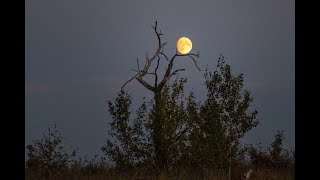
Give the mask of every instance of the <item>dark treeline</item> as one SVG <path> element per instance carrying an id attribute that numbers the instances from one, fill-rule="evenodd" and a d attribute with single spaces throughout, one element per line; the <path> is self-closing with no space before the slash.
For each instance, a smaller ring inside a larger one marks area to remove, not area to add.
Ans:
<path id="1" fill-rule="evenodd" d="M 207 68 L 204 75 L 207 97 L 204 102 L 199 102 L 192 91 L 186 96 L 184 85 L 188 80 L 183 78 L 170 81 L 162 88 L 160 101 L 155 104 L 154 99 L 149 100 L 145 99 L 134 112 L 132 108 L 132 98 L 126 90 L 121 89 L 118 94 L 112 101 L 108 101 L 108 109 L 113 119 L 106 144 L 101 149 L 105 156 L 89 160 L 79 157 L 77 151 L 67 152 L 63 146 L 63 139 L 57 128 L 50 129 L 42 138 L 36 140 L 31 144 L 27 146 L 28 156 L 26 163 L 26 179 L 79 179 L 83 178 L 100 179 L 135 179 L 153 177 L 168 179 L 201 179 L 206 178 L 225 179 L 229 178 L 236 179 L 249 169 L 253 169 L 252 179 L 263 179 L 268 176 L 277 179 L 294 179 L 295 155 L 293 150 L 285 150 L 282 146 L 284 138 L 283 130 L 274 135 L 274 140 L 267 148 L 251 145 L 241 145 L 240 140 L 247 132 L 258 125 L 257 111 L 250 108 L 250 104 L 253 100 L 249 91 L 243 88 L 243 74 L 233 75 L 230 66 L 220 56 L 216 70 L 211 73 Z"/>

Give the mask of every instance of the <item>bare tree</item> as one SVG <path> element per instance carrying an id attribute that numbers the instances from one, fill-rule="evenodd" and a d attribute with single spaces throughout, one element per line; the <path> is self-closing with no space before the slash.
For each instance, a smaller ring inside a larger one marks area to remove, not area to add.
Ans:
<path id="1" fill-rule="evenodd" d="M 179 71 L 183 71 L 186 69 L 173 69 L 174 63 L 176 57 L 181 57 L 188 56 L 193 62 L 196 67 L 200 72 L 200 69 L 197 64 L 196 58 L 199 58 L 199 50 L 197 54 L 192 53 L 184 54 L 179 54 L 176 50 L 176 52 L 170 59 L 164 52 L 164 48 L 167 42 L 163 43 L 161 38 L 163 34 L 158 28 L 157 20 L 154 26 L 152 26 L 157 37 L 158 41 L 158 48 L 154 54 L 150 59 L 147 55 L 143 68 L 140 67 L 139 61 L 137 58 L 137 69 L 133 69 L 136 73 L 132 78 L 125 82 L 121 88 L 122 89 L 130 82 L 135 79 L 147 89 L 153 92 L 154 96 L 155 104 L 155 118 L 152 123 L 152 137 L 155 149 L 156 160 L 156 164 L 161 168 L 166 168 L 167 155 L 166 150 L 167 152 L 168 147 L 164 147 L 166 143 L 164 143 L 165 141 L 163 129 L 162 112 L 163 114 L 162 101 L 162 91 L 164 87 L 172 76 L 176 75 Z M 167 65 L 166 70 L 162 78 L 160 80 L 158 72 L 160 60 L 164 60 L 167 61 Z M 144 79 L 148 75 L 154 75 L 154 80 L 153 84 L 147 83 Z M 184 129 L 179 132 L 177 137 L 180 137 L 188 130 Z M 155 65 L 154 71 L 150 68 Z"/>
<path id="2" fill-rule="evenodd" d="M 137 70 L 132 69 L 134 70 L 133 71 L 137 72 L 134 76 L 125 83 L 124 84 L 121 88 L 122 89 L 130 82 L 135 79 L 139 81 L 145 88 L 153 92 L 156 104 L 160 103 L 161 97 L 161 92 L 164 86 L 172 76 L 176 75 L 179 71 L 183 71 L 186 69 L 179 69 L 173 70 L 173 66 L 175 58 L 178 57 L 185 56 L 190 57 L 193 61 L 198 70 L 200 71 L 200 69 L 197 64 L 197 62 L 195 58 L 199 58 L 199 50 L 197 54 L 192 53 L 184 54 L 180 54 L 176 51 L 175 55 L 174 55 L 169 59 L 167 55 L 164 52 L 164 47 L 167 43 L 168 42 L 163 43 L 161 39 L 162 34 L 158 27 L 157 21 L 155 21 L 155 26 L 152 26 L 157 36 L 158 42 L 158 47 L 156 51 L 152 57 L 150 59 L 147 55 L 146 60 L 144 65 L 142 69 L 140 69 L 139 61 L 137 58 Z M 168 62 L 166 70 L 164 75 L 161 80 L 160 82 L 159 80 L 158 73 L 159 63 L 161 59 L 161 57 L 162 57 Z M 143 79 L 146 75 L 154 75 L 154 84 L 152 85 L 148 83 Z M 154 63 L 156 66 L 153 73 L 150 70 L 150 68 Z"/>

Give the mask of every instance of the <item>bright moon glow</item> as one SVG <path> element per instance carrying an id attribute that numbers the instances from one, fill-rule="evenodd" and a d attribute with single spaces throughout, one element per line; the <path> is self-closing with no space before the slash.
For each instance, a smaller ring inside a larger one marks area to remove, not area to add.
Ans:
<path id="1" fill-rule="evenodd" d="M 185 37 L 181 37 L 177 42 L 177 49 L 180 54 L 186 54 L 190 52 L 192 48 L 192 44 L 191 40 Z"/>

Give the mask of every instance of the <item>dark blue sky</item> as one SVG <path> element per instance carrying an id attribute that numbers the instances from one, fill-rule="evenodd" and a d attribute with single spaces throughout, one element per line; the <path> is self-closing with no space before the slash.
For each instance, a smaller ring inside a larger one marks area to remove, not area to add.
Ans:
<path id="1" fill-rule="evenodd" d="M 170 56 L 175 53 L 176 42 L 181 35 L 190 38 L 193 43 L 193 52 L 200 51 L 199 67 L 203 70 L 207 64 L 211 69 L 215 68 L 220 52 L 225 56 L 226 62 L 230 64 L 234 73 L 244 73 L 244 86 L 252 92 L 254 99 L 252 106 L 258 110 L 259 126 L 253 130 L 244 137 L 244 142 L 270 144 L 277 130 L 284 130 L 286 138 L 285 147 L 294 148 L 295 144 L 295 88 L 295 33 L 294 0 L 286 0 L 167 0 L 163 1 L 156 0 L 53 0 L 27 0 L 26 5 L 25 40 L 26 76 L 25 82 L 26 114 L 26 144 L 39 137 L 55 122 L 63 134 L 67 145 L 78 147 L 81 154 L 86 154 L 90 157 L 102 153 L 100 149 L 104 142 L 111 117 L 107 111 L 106 101 L 112 99 L 125 81 L 129 79 L 135 73 L 129 69 L 136 68 L 136 58 L 144 59 L 146 52 L 152 54 L 156 48 L 157 39 L 150 25 L 157 19 L 160 28 L 164 34 L 164 41 L 168 42 L 165 52 Z M 201 100 L 204 91 L 203 72 L 199 72 L 188 58 L 178 58 L 174 67 L 188 69 L 180 73 L 180 77 L 188 77 L 188 90 L 194 90 Z M 137 81 L 133 81 L 126 88 L 137 100 L 145 95 L 149 97 L 152 93 L 145 91 Z"/>

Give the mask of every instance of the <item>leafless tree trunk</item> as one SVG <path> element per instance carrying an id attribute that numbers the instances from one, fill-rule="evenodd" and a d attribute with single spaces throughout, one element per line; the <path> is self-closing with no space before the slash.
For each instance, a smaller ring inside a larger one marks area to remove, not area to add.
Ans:
<path id="1" fill-rule="evenodd" d="M 146 60 L 144 65 L 142 69 L 140 67 L 139 61 L 137 58 L 137 69 L 132 69 L 137 73 L 133 77 L 126 82 L 124 84 L 121 88 L 122 89 L 130 82 L 135 79 L 147 89 L 153 92 L 154 96 L 155 104 L 155 110 L 161 114 L 161 101 L 162 99 L 161 94 L 163 88 L 171 77 L 175 75 L 179 72 L 186 69 L 179 69 L 173 70 L 174 61 L 176 57 L 185 56 L 190 57 L 193 61 L 198 70 L 200 71 L 195 58 L 199 58 L 199 52 L 196 54 L 191 53 L 189 54 L 178 54 L 177 50 L 176 53 L 169 59 L 167 55 L 164 52 L 164 46 L 167 44 L 162 42 L 161 37 L 163 35 L 160 30 L 158 30 L 157 20 L 154 26 L 152 26 L 157 37 L 158 41 L 158 47 L 154 55 L 150 58 L 146 55 Z M 166 162 L 166 154 L 165 150 L 168 147 L 163 147 L 163 131 L 161 119 L 156 118 L 153 123 L 154 123 L 154 130 L 157 131 L 157 135 L 153 139 L 155 144 L 156 158 L 158 161 L 155 163 L 160 167 L 165 167 L 166 165 L 165 160 Z M 160 80 L 158 76 L 158 72 L 159 64 L 160 60 L 164 60 L 168 62 L 165 73 L 161 80 Z M 154 83 L 150 84 L 143 79 L 147 75 L 154 75 Z M 154 64 L 155 68 L 153 72 L 150 71 L 150 67 Z M 160 159 L 163 159 L 163 161 L 159 163 Z"/>

